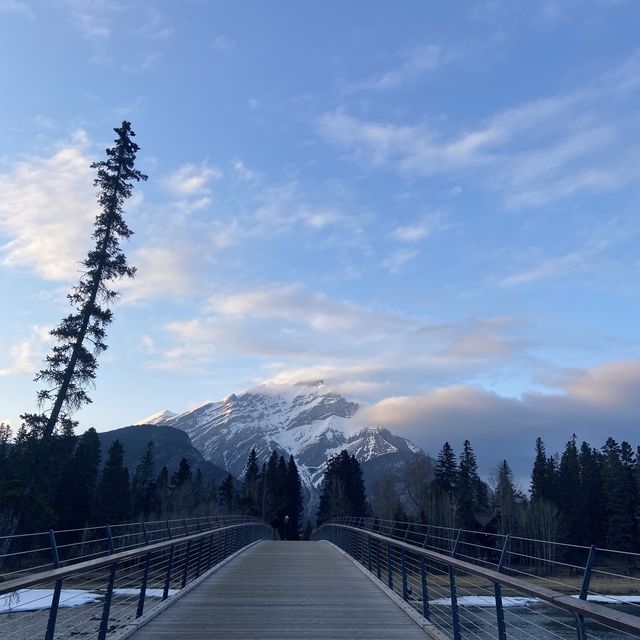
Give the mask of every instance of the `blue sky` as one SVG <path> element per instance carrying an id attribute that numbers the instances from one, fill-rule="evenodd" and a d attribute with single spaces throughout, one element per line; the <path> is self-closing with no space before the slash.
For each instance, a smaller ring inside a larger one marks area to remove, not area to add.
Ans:
<path id="1" fill-rule="evenodd" d="M 574 433 L 599 446 L 608 435 L 635 442 L 640 404 L 638 214 L 640 166 L 640 7 L 631 0 L 436 2 L 165 2 L 0 0 L 0 271 L 0 417 L 17 424 L 18 414 L 34 409 L 34 374 L 51 345 L 46 333 L 66 313 L 65 296 L 89 242 L 95 200 L 89 163 L 101 157 L 121 119 L 131 120 L 141 148 L 138 166 L 151 176 L 127 205 L 126 218 L 137 235 L 124 247 L 139 276 L 123 286 L 91 405 L 77 414 L 82 429 L 120 427 L 165 407 L 177 412 L 269 380 L 284 382 L 320 378 L 363 404 L 362 420 L 388 426 L 435 453 L 447 438 L 457 447 L 469 437 L 487 468 L 503 458 L 530 460 L 536 435 L 541 434 L 553 451 Z"/>

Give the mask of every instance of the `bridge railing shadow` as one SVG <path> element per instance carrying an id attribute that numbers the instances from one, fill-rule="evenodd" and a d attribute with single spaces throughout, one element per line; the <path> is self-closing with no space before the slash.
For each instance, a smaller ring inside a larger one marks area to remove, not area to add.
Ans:
<path id="1" fill-rule="evenodd" d="M 614 639 L 640 636 L 640 580 L 637 575 L 638 554 L 555 543 L 524 538 L 370 518 L 337 518 L 323 525 L 313 533 L 313 538 L 329 540 L 346 552 L 417 611 L 445 637 L 457 640 L 464 638 L 580 638 Z"/>
<path id="2" fill-rule="evenodd" d="M 1 640 L 66 639 L 81 637 L 104 639 L 110 634 L 136 627 L 137 621 L 150 609 L 181 592 L 223 561 L 256 541 L 273 537 L 273 528 L 258 519 L 242 516 L 226 516 L 143 523 L 132 523 L 69 531 L 52 531 L 12 541 L 11 551 L 0 559 L 10 570 L 0 575 L 0 636 Z"/>

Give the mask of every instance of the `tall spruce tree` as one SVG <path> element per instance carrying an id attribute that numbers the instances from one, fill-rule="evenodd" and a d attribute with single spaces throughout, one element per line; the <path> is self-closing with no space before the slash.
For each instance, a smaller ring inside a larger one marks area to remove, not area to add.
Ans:
<path id="1" fill-rule="evenodd" d="M 93 237 L 95 245 L 82 262 L 84 271 L 78 284 L 67 297 L 74 309 L 51 333 L 57 342 L 46 361 L 46 365 L 36 376 L 36 380 L 46 384 L 38 393 L 39 405 L 50 405 L 42 413 L 25 413 L 21 417 L 29 429 L 44 440 L 49 439 L 59 425 L 63 430 L 72 430 L 75 425 L 70 416 L 74 410 L 91 401 L 85 389 L 96 379 L 97 356 L 107 348 L 105 340 L 107 327 L 112 320 L 111 304 L 119 294 L 109 286 L 119 278 L 135 276 L 135 269 L 129 266 L 120 246 L 120 240 L 129 238 L 132 234 L 122 215 L 124 202 L 131 196 L 134 183 L 148 178 L 133 166 L 139 147 L 133 141 L 134 133 L 129 122 L 123 121 L 121 127 L 113 129 L 117 135 L 114 146 L 106 150 L 107 160 L 92 163 L 91 167 L 97 169 L 97 177 L 93 185 L 99 188 L 98 202 L 100 209 L 95 221 Z"/>
<path id="2" fill-rule="evenodd" d="M 477 472 L 477 463 L 474 451 L 469 441 L 465 440 L 463 446 L 463 451 L 460 459 L 455 490 L 457 506 L 456 513 L 457 526 L 463 529 L 471 530 L 476 528 L 476 520 L 474 516 L 474 512 L 478 504 L 478 488 L 480 484 L 480 479 Z"/>

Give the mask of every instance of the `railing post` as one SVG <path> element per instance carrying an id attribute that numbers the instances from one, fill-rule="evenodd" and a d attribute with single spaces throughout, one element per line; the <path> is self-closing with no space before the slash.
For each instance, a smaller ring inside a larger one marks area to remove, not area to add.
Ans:
<path id="1" fill-rule="evenodd" d="M 458 605 L 457 598 L 457 590 L 455 572 L 452 566 L 449 566 L 448 574 L 449 572 L 450 591 L 451 603 L 452 621 L 454 640 L 461 640 L 461 630 L 460 626 Z M 462 530 L 460 528 L 459 530 L 452 550 L 451 557 L 455 558 Z"/>
<path id="2" fill-rule="evenodd" d="M 371 571 L 371 540 L 370 536 L 367 535 L 367 568 L 370 573 Z"/>
<path id="3" fill-rule="evenodd" d="M 53 640 L 57 618 L 59 603 L 63 580 L 61 579 L 57 579 L 55 584 L 51 607 L 50 608 L 47 626 L 45 636 L 45 640 Z M 52 561 L 55 569 L 60 567 L 59 555 L 54 531 L 50 530 L 50 537 L 52 556 Z"/>
<path id="4" fill-rule="evenodd" d="M 163 601 L 167 599 L 170 586 L 172 566 L 174 558 L 175 549 L 175 545 L 172 544 L 170 547 L 167 569 L 165 576 L 162 599 Z M 172 535 L 169 523 L 167 519 L 166 525 L 169 539 L 172 539 Z"/>
<path id="5" fill-rule="evenodd" d="M 423 606 L 423 615 L 425 619 L 430 620 L 429 599 L 428 593 L 427 570 L 427 564 L 425 558 L 421 556 L 421 587 Z M 431 525 L 428 525 L 427 528 L 422 546 L 424 548 L 426 548 Z"/>
<path id="6" fill-rule="evenodd" d="M 213 556 L 213 546 L 214 534 L 210 532 L 209 537 L 209 545 L 207 561 L 207 571 L 211 568 Z"/>
<path id="7" fill-rule="evenodd" d="M 587 601 L 587 599 L 592 572 L 594 566 L 596 561 L 597 551 L 595 545 L 591 545 L 585 568 L 579 599 Z M 585 621 L 583 615 L 576 614 L 576 623 L 578 640 L 587 640 L 587 635 Z"/>
<path id="8" fill-rule="evenodd" d="M 376 569 L 377 577 L 380 581 L 381 579 L 381 569 L 380 552 L 381 544 L 379 540 L 376 540 Z"/>
<path id="9" fill-rule="evenodd" d="M 199 577 L 200 573 L 202 557 L 203 551 L 204 539 L 202 536 L 200 539 L 196 569 L 196 578 Z"/>
<path id="10" fill-rule="evenodd" d="M 388 587 L 393 590 L 393 579 L 391 559 L 391 547 L 389 543 L 387 543 L 387 563 L 388 583 Z"/>
<path id="11" fill-rule="evenodd" d="M 150 552 L 145 557 L 145 562 L 139 596 L 136 614 L 136 618 L 142 617 L 144 607 L 150 562 Z M 148 534 L 144 520 L 142 523 L 142 527 L 145 545 L 149 544 Z"/>
<path id="12" fill-rule="evenodd" d="M 116 567 L 117 563 L 113 563 L 110 568 L 110 575 L 106 593 L 105 595 L 105 599 L 99 631 L 98 640 L 105 640 L 108 629 L 108 623 L 111 603 L 112 599 L 116 573 Z M 106 528 L 108 540 L 109 553 L 113 554 L 115 550 L 114 549 L 113 539 L 110 524 Z"/>
<path id="13" fill-rule="evenodd" d="M 498 639 L 503 640 L 507 639 L 501 590 L 501 586 L 497 581 L 494 585 L 495 602 L 498 633 Z M 498 564 L 497 571 L 500 572 L 508 565 L 511 540 L 510 534 L 508 534 L 505 539 L 500 559 Z"/>
<path id="14" fill-rule="evenodd" d="M 187 582 L 190 554 L 191 541 L 188 540 L 185 555 L 185 559 L 184 564 L 181 584 L 181 588 L 185 587 Z M 186 520 L 187 519 L 183 519 L 184 526 L 186 534 L 188 535 L 190 534 Z"/>
<path id="15" fill-rule="evenodd" d="M 401 557 L 402 579 L 402 594 L 403 600 L 408 601 L 408 585 L 407 568 L 406 553 L 404 549 L 401 552 Z"/>

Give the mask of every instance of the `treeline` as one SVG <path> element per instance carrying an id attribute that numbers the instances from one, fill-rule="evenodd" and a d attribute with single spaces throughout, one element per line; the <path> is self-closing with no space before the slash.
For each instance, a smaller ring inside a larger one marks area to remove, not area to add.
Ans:
<path id="1" fill-rule="evenodd" d="M 566 443 L 563 453 L 547 454 L 542 438 L 536 440 L 534 461 L 530 476 L 529 495 L 515 485 L 510 465 L 505 459 L 489 473 L 488 484 L 478 476 L 476 457 L 470 442 L 466 440 L 458 458 L 448 442 L 444 444 L 435 461 L 423 454 L 418 454 L 396 475 L 388 474 L 373 484 L 371 495 L 372 509 L 375 516 L 386 519 L 413 520 L 438 526 L 516 535 L 532 538 L 588 546 L 592 544 L 625 551 L 638 550 L 640 543 L 640 446 L 634 451 L 627 441 L 619 444 L 611 437 L 599 450 L 584 441 L 578 445 L 575 435 Z"/>
<path id="2" fill-rule="evenodd" d="M 187 459 L 183 457 L 177 469 L 157 468 L 153 441 L 148 443 L 131 475 L 124 463 L 124 447 L 118 439 L 112 442 L 102 466 L 100 441 L 95 429 L 90 429 L 78 437 L 71 434 L 51 437 L 44 460 L 39 439 L 23 426 L 12 444 L 10 427 L 0 424 L 0 535 L 14 531 L 13 522 L 19 520 L 18 534 L 51 529 L 75 529 L 93 525 L 116 524 L 123 522 L 220 514 L 254 515 L 270 521 L 289 517 L 286 530 L 280 533 L 291 539 L 299 537 L 302 513 L 302 486 L 293 455 L 286 461 L 274 451 L 260 468 L 255 450 L 249 455 L 242 485 L 230 473 L 220 484 L 213 480 L 205 481 L 201 469 L 192 470 Z M 24 487 L 35 465 L 36 456 L 40 456 L 37 467 L 39 475 L 28 500 L 24 500 Z"/>

